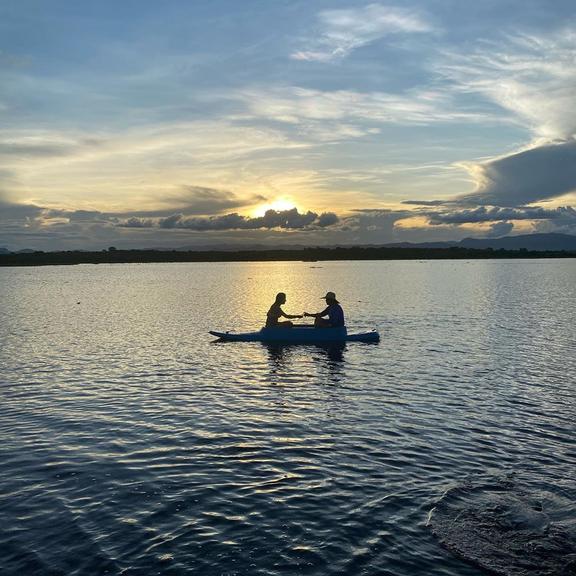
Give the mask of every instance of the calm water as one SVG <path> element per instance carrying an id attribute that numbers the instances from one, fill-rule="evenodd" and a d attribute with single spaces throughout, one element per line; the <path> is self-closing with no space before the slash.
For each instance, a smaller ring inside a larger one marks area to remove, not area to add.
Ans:
<path id="1" fill-rule="evenodd" d="M 510 261 L 152 264 L 0 269 L 0 571 L 2 576 L 21 575 L 342 575 L 428 575 L 475 576 L 485 573 L 467 560 L 480 561 L 505 574 L 576 574 L 576 268 L 574 260 Z M 383 338 L 378 346 L 351 342 L 343 349 L 300 346 L 270 348 L 259 343 L 213 343 L 208 329 L 257 329 L 277 290 L 288 292 L 287 312 L 317 311 L 326 290 L 334 290 L 345 307 L 350 329 L 379 328 Z M 550 565 L 535 567 L 545 556 Z"/>

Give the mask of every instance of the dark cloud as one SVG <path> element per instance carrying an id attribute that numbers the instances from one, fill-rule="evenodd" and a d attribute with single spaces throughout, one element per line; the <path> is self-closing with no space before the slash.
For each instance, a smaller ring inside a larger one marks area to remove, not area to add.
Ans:
<path id="1" fill-rule="evenodd" d="M 384 214 L 384 213 L 388 214 L 392 212 L 393 211 L 389 209 L 379 208 L 356 208 L 358 209 L 353 209 L 352 212 L 360 214 Z"/>
<path id="2" fill-rule="evenodd" d="M 268 210 L 263 216 L 251 217 L 234 212 L 206 216 L 188 215 L 180 212 L 159 216 L 142 216 L 128 212 L 126 217 L 94 210 L 64 210 L 14 202 L 13 197 L 0 191 L 0 246 L 5 245 L 11 249 L 30 248 L 49 250 L 54 249 L 97 249 L 111 245 L 140 248 L 153 246 L 180 247 L 184 238 L 193 245 L 243 245 L 250 243 L 281 246 L 292 243 L 306 245 L 336 245 L 381 244 L 406 241 L 458 240 L 472 233 L 466 224 L 483 223 L 472 234 L 478 237 L 487 236 L 498 237 L 513 233 L 515 220 L 531 221 L 531 227 L 536 231 L 559 231 L 576 234 L 576 208 L 514 207 L 482 206 L 468 207 L 450 203 L 418 209 L 405 209 L 359 208 L 348 215 L 340 217 L 332 212 L 317 213 L 310 211 L 300 212 L 297 208 L 282 211 Z M 213 193 L 212 189 L 203 189 L 200 195 L 207 199 L 234 199 L 234 195 Z M 420 223 L 424 216 L 429 223 Z"/>
<path id="3" fill-rule="evenodd" d="M 89 210 L 72 210 L 46 209 L 45 216 L 49 218 L 67 218 L 72 222 L 104 221 L 115 222 L 120 220 L 131 221 L 131 227 L 154 227 L 160 218 L 164 224 L 159 227 L 168 228 L 176 227 L 171 224 L 179 216 L 214 215 L 226 210 L 249 206 L 267 201 L 266 197 L 259 195 L 253 195 L 247 198 L 239 198 L 234 192 L 194 186 L 184 186 L 180 194 L 161 198 L 162 202 L 170 207 L 164 209 L 148 210 L 133 210 L 118 212 L 105 212 Z M 140 220 L 140 224 L 136 221 Z"/>
<path id="4" fill-rule="evenodd" d="M 106 214 L 104 214 L 98 211 L 81 210 L 77 210 L 72 212 L 65 212 L 61 215 L 68 217 L 70 222 L 84 222 L 105 221 L 109 219 Z"/>
<path id="5" fill-rule="evenodd" d="M 475 192 L 458 197 L 455 201 L 467 204 L 488 205 L 506 207 L 517 207 L 543 200 L 558 197 L 576 190 L 576 139 L 569 139 L 540 146 L 476 166 L 473 170 L 479 170 L 479 174 L 473 174 L 479 179 L 479 187 Z"/>
<path id="6" fill-rule="evenodd" d="M 5 200 L 0 197 L 0 221 L 4 222 L 9 221 L 24 221 L 31 218 L 38 218 L 43 212 L 43 208 L 30 204 L 21 204 L 15 203 Z"/>
<path id="7" fill-rule="evenodd" d="M 322 228 L 326 227 L 331 226 L 339 222 L 339 217 L 335 213 L 331 212 L 326 212 L 321 214 L 320 214 L 316 222 L 318 226 Z"/>
<path id="8" fill-rule="evenodd" d="M 58 143 L 52 144 L 48 143 L 30 144 L 20 143 L 0 142 L 0 156 L 22 156 L 33 157 L 56 156 L 65 156 L 71 154 L 73 149 L 66 145 Z"/>
<path id="9" fill-rule="evenodd" d="M 492 238 L 496 238 L 504 236 L 510 233 L 514 229 L 514 224 L 506 221 L 496 222 L 491 225 L 487 233 L 486 231 L 486 236 Z"/>
<path id="10" fill-rule="evenodd" d="M 267 201 L 267 198 L 261 195 L 252 195 L 246 198 L 242 198 L 230 191 L 190 185 L 181 186 L 180 193 L 170 196 L 163 195 L 162 202 L 166 207 L 155 210 L 135 210 L 109 214 L 116 217 L 125 218 L 139 217 L 144 218 L 156 218 L 169 217 L 177 213 L 185 216 L 202 215 L 215 215 L 225 211 L 250 206 Z"/>
<path id="11" fill-rule="evenodd" d="M 414 213 L 407 210 L 369 209 L 358 209 L 351 215 L 342 220 L 342 230 L 355 234 L 358 242 L 365 243 L 383 243 L 393 241 L 397 239 L 397 232 L 395 225 L 397 221 L 414 215 Z"/>
<path id="12" fill-rule="evenodd" d="M 451 224 L 459 224 L 489 222 L 516 220 L 555 220 L 565 218 L 576 220 L 576 209 L 570 206 L 551 209 L 547 209 L 540 207 L 506 208 L 496 207 L 488 207 L 482 206 L 472 209 L 427 213 L 430 224 L 434 225 Z"/>
<path id="13" fill-rule="evenodd" d="M 27 242 L 32 239 L 32 235 L 37 227 L 37 219 L 43 214 L 43 208 L 30 204 L 22 204 L 11 201 L 11 200 L 4 190 L 0 190 L 0 246 L 5 246 L 12 247 L 13 243 L 17 248 L 30 247 L 26 244 L 18 246 L 20 241 Z"/>
<path id="14" fill-rule="evenodd" d="M 37 139 L 26 139 L 22 138 L 18 140 L 6 140 L 0 141 L 0 156 L 35 157 L 59 157 L 77 154 L 80 150 L 88 148 L 93 148 L 101 144 L 100 140 L 92 138 L 83 139 L 76 141 L 57 141 Z"/>
<path id="15" fill-rule="evenodd" d="M 119 223 L 119 227 L 136 228 L 183 229 L 196 231 L 251 230 L 278 228 L 288 230 L 323 228 L 336 224 L 339 220 L 337 215 L 329 212 L 320 214 L 310 211 L 301 214 L 296 207 L 292 209 L 283 211 L 269 210 L 262 216 L 258 217 L 243 216 L 236 213 L 202 218 L 198 217 L 187 217 L 182 214 L 173 214 L 164 218 L 145 218 L 133 217 Z"/>
<path id="16" fill-rule="evenodd" d="M 13 176 L 12 172 L 5 170 L 0 170 L 0 221 L 4 227 L 9 223 L 23 221 L 27 219 L 36 217 L 41 214 L 42 208 L 35 205 L 18 203 L 13 200 L 12 196 L 6 188 L 6 183 L 12 184 Z"/>
<path id="17" fill-rule="evenodd" d="M 296 207 L 292 209 L 281 211 L 271 210 L 267 210 L 263 217 L 249 218 L 248 228 L 272 228 L 299 229 L 308 227 L 317 221 L 319 215 L 311 210 L 301 214 Z"/>
<path id="18" fill-rule="evenodd" d="M 131 228 L 153 228 L 157 226 L 158 222 L 152 219 L 148 219 L 137 217 L 132 217 L 117 224 L 122 227 Z"/>
<path id="19" fill-rule="evenodd" d="M 465 206 L 476 205 L 515 208 L 558 197 L 576 191 L 576 139 L 571 138 L 547 143 L 533 148 L 481 164 L 470 165 L 469 170 L 477 182 L 477 189 L 472 193 L 462 195 L 446 200 L 407 200 L 401 203 L 408 205 L 428 207 L 443 206 Z"/>
<path id="20" fill-rule="evenodd" d="M 113 222 L 119 219 L 110 214 L 94 210 L 76 210 L 54 209 L 46 209 L 48 208 L 42 210 L 42 217 L 48 220 L 51 219 L 65 218 L 71 223 L 85 223 L 108 222 Z"/>
<path id="21" fill-rule="evenodd" d="M 427 206 L 440 206 L 450 202 L 446 201 L 440 200 L 433 200 L 429 201 L 423 200 L 406 200 L 408 201 L 404 201 L 401 203 L 406 205 Z"/>

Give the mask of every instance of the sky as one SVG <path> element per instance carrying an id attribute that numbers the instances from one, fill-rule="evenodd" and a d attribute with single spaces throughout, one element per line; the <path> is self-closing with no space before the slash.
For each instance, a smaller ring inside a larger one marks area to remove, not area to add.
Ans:
<path id="1" fill-rule="evenodd" d="M 417 0 L 373 3 L 350 0 L 102 0 L 93 3 L 72 0 L 0 0 L 0 248 L 55 250 L 122 248 L 189 248 L 210 246 L 375 244 L 450 240 L 542 232 L 576 233 L 576 7 L 572 0 Z"/>

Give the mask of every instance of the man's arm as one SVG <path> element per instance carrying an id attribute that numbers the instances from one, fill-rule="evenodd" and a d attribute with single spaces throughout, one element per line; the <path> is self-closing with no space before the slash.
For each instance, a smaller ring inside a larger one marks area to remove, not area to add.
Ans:
<path id="1" fill-rule="evenodd" d="M 317 318 L 327 316 L 329 311 L 329 307 L 327 307 L 324 311 L 317 313 L 309 313 L 305 312 L 304 316 L 312 317 L 316 317 Z"/>

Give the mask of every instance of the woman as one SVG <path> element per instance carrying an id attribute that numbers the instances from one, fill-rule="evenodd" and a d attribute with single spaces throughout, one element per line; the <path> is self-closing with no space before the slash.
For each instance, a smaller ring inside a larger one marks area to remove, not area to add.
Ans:
<path id="1" fill-rule="evenodd" d="M 293 326 L 293 323 L 289 321 L 284 321 L 280 322 L 278 318 L 283 317 L 289 319 L 295 319 L 302 318 L 302 315 L 287 315 L 281 308 L 281 306 L 286 303 L 286 293 L 278 293 L 274 303 L 270 308 L 267 314 L 266 328 L 275 327 L 284 327 L 288 328 Z"/>

